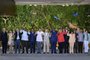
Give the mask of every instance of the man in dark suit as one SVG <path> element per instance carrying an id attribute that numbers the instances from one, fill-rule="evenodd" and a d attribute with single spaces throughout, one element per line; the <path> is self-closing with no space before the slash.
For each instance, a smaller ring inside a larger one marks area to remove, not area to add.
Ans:
<path id="1" fill-rule="evenodd" d="M 1 34 L 2 46 L 2 54 L 6 54 L 7 52 L 7 48 L 8 38 L 7 33 L 5 28 L 3 28 Z"/>
<path id="2" fill-rule="evenodd" d="M 57 53 L 56 50 L 57 38 L 57 31 L 54 30 L 54 28 L 51 32 L 50 42 L 51 46 L 51 54 L 55 53 L 56 54 Z"/>
<path id="3" fill-rule="evenodd" d="M 69 53 L 69 36 L 66 34 L 64 34 L 64 40 L 65 38 L 64 47 L 64 53 Z"/>
<path id="4" fill-rule="evenodd" d="M 33 29 L 28 33 L 28 35 L 30 43 L 30 53 L 35 53 L 35 41 L 36 43 L 35 37 L 35 33 Z"/>
<path id="5" fill-rule="evenodd" d="M 20 52 L 20 42 L 21 36 L 20 38 L 21 35 L 19 29 L 16 29 L 15 34 L 14 32 L 15 40 L 14 38 L 15 46 L 15 53 L 17 53 L 17 50 L 19 54 Z"/>

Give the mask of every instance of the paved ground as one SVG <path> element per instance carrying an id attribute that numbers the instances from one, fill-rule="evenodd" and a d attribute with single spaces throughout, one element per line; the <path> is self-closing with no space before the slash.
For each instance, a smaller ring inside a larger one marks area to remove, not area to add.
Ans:
<path id="1" fill-rule="evenodd" d="M 10 54 L 2 55 L 1 52 L 1 48 L 0 51 L 0 60 L 90 60 L 90 53 L 88 54 Z"/>
<path id="2" fill-rule="evenodd" d="M 12 54 L 2 55 L 1 53 L 0 58 L 0 60 L 90 60 L 90 55 L 84 54 Z"/>

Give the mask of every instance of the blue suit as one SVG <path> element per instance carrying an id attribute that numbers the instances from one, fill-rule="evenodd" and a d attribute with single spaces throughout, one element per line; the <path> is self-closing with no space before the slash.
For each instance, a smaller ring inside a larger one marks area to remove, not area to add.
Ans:
<path id="1" fill-rule="evenodd" d="M 1 36 L 2 44 L 2 53 L 7 53 L 7 47 L 8 39 L 7 32 L 1 32 Z"/>
<path id="2" fill-rule="evenodd" d="M 51 53 L 56 53 L 56 49 L 57 39 L 57 32 L 55 31 L 51 31 L 50 44 L 51 42 Z"/>
<path id="3" fill-rule="evenodd" d="M 29 38 L 30 44 L 30 53 L 35 53 L 35 33 L 34 32 L 30 32 Z"/>

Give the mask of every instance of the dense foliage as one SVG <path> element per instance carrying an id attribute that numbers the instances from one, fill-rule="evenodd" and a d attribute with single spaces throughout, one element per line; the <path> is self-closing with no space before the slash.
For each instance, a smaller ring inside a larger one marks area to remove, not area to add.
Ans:
<path id="1" fill-rule="evenodd" d="M 16 9 L 17 11 L 16 13 L 17 15 L 13 17 L 9 17 L 9 18 L 6 24 L 3 22 L 2 18 L 0 18 L 0 27 L 6 27 L 9 31 L 10 29 L 23 28 L 29 29 L 34 28 L 34 29 L 43 28 L 49 28 L 49 29 L 53 28 L 57 28 L 64 27 L 68 26 L 67 22 L 69 22 L 73 23 L 73 24 L 78 26 L 82 28 L 84 28 L 86 26 L 85 23 L 86 18 L 85 13 L 85 7 L 88 5 L 84 5 L 78 6 L 79 5 L 68 6 L 54 5 L 31 5 L 33 6 L 29 5 L 17 5 L 16 7 L 18 8 Z"/>

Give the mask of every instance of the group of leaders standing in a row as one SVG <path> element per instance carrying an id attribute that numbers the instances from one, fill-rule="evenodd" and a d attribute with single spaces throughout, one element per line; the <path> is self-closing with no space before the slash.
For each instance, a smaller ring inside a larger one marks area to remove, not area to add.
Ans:
<path id="1" fill-rule="evenodd" d="M 29 31 L 28 31 L 24 29 L 20 30 L 18 29 L 17 28 L 15 32 L 12 31 L 6 32 L 6 30 L 7 29 L 3 28 L 1 33 L 2 49 L 2 53 L 5 54 L 7 53 L 7 50 L 9 50 L 9 53 L 15 53 L 13 52 L 18 53 L 30 53 L 28 52 L 33 53 L 42 53 L 43 50 L 43 53 L 81 53 L 85 52 L 83 53 L 88 53 L 89 46 L 88 46 L 90 39 L 90 33 L 88 33 L 85 29 L 83 30 L 79 29 L 75 30 L 68 30 L 67 28 L 63 29 L 59 29 L 57 32 L 55 29 L 51 29 L 53 30 L 49 32 L 49 30 L 47 29 L 44 30 L 44 32 L 40 29 L 36 32 L 32 29 Z M 58 52 L 57 50 L 56 48 L 58 48 Z M 29 49 L 30 47 L 30 51 Z"/>

